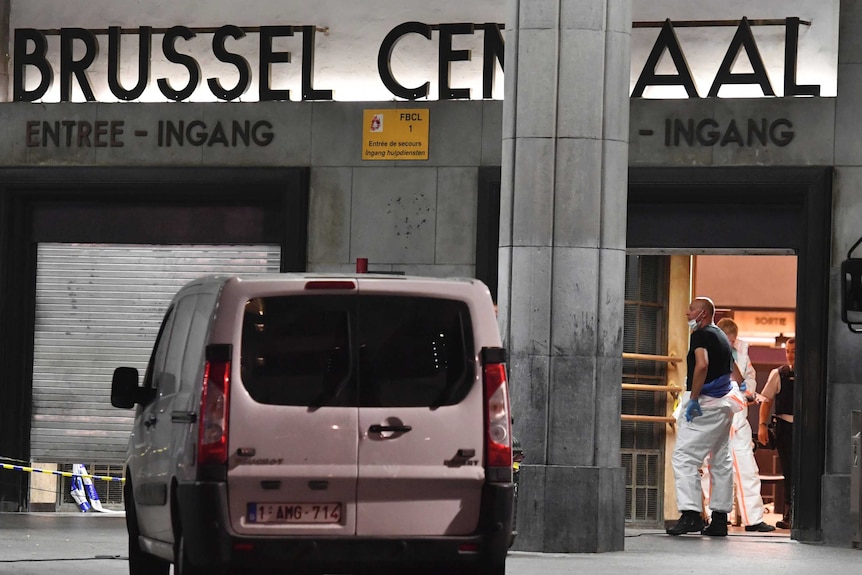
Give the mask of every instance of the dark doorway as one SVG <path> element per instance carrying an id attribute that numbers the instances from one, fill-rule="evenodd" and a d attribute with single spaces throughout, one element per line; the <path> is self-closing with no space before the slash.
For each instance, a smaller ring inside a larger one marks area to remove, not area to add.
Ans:
<path id="1" fill-rule="evenodd" d="M 501 178 L 501 170 L 497 167 L 480 168 L 477 208 L 475 276 L 489 287 L 493 300 L 497 303 L 498 281 L 498 268 Z"/>
<path id="2" fill-rule="evenodd" d="M 805 541 L 821 540 L 820 506 L 825 447 L 825 391 L 829 262 L 831 230 L 831 168 L 774 168 L 741 167 L 737 168 L 634 168 L 629 171 L 627 247 L 630 251 L 665 253 L 768 253 L 775 250 L 798 255 L 797 294 L 797 377 L 805 384 L 796 387 L 795 404 L 800 415 L 794 428 L 794 538 Z"/>
<path id="3" fill-rule="evenodd" d="M 13 168 L 0 170 L 0 374 L 0 454 L 17 462 L 29 460 L 36 264 L 36 247 L 39 242 L 154 244 L 276 244 L 281 246 L 281 271 L 304 271 L 306 263 L 308 204 L 308 170 L 304 168 L 267 169 L 215 168 Z M 28 474 L 0 469 L 0 511 L 25 509 Z"/>

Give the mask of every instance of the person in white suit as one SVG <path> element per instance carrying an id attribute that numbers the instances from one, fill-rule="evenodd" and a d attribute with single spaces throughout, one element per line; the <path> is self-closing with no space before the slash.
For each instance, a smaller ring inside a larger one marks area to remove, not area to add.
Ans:
<path id="1" fill-rule="evenodd" d="M 733 461 L 734 483 L 738 506 L 737 512 L 747 532 L 774 532 L 775 527 L 763 521 L 764 513 L 764 506 L 761 494 L 761 482 L 758 475 L 759 469 L 753 453 L 753 435 L 748 419 L 748 408 L 734 414 L 729 439 Z M 732 347 L 732 353 L 735 365 L 732 371 L 733 378 L 738 384 L 740 390 L 745 396 L 748 404 L 752 404 L 756 395 L 756 372 L 751 363 L 748 352 L 748 343 L 738 338 L 738 326 L 731 318 L 722 318 L 716 324 L 727 335 Z M 704 473 L 702 482 L 705 499 L 709 499 L 709 473 Z"/>
<path id="2" fill-rule="evenodd" d="M 727 537 L 727 517 L 732 507 L 733 494 L 732 461 L 729 438 L 734 413 L 743 409 L 744 400 L 731 376 L 732 348 L 726 335 L 714 322 L 715 307 L 711 299 L 697 296 L 690 304 L 686 315 L 691 333 L 686 363 L 687 367 L 686 389 L 680 401 L 680 415 L 677 420 L 677 436 L 672 458 L 677 504 L 681 514 L 676 524 L 666 529 L 667 534 L 676 536 L 694 532 L 713 537 Z M 708 454 L 712 462 L 709 471 L 713 485 L 711 491 L 712 521 L 704 527 L 700 469 Z"/>

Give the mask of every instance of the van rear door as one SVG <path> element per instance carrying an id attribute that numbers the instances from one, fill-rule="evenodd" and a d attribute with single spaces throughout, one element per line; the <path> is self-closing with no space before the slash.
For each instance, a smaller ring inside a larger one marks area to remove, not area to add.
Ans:
<path id="1" fill-rule="evenodd" d="M 482 395 L 469 308 L 463 300 L 432 295 L 445 286 L 438 284 L 422 293 L 405 294 L 406 284 L 397 280 L 361 280 L 358 313 L 359 381 L 359 439 L 356 535 L 369 536 L 451 535 L 472 533 L 477 527 L 484 478 L 483 459 L 483 412 Z"/>
<path id="2" fill-rule="evenodd" d="M 303 292 L 300 286 L 294 295 L 285 295 L 283 282 L 280 293 L 249 298 L 245 305 L 240 353 L 240 384 L 231 386 L 228 489 L 233 530 L 244 535 L 354 535 L 358 437 L 358 410 L 355 403 L 355 377 L 351 335 L 353 331 L 355 297 Z"/>

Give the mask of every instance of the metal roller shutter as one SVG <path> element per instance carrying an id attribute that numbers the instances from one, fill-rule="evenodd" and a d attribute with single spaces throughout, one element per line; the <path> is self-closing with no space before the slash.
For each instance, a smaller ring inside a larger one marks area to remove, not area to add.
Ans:
<path id="1" fill-rule="evenodd" d="M 31 459 L 35 462 L 120 462 L 124 460 L 134 410 L 119 410 L 110 405 L 111 378 L 115 368 L 122 365 L 136 367 L 143 373 L 162 318 L 172 296 L 185 283 L 199 276 L 217 273 L 279 272 L 280 246 L 168 246 L 55 244 L 38 244 L 37 264 L 31 441 Z"/>

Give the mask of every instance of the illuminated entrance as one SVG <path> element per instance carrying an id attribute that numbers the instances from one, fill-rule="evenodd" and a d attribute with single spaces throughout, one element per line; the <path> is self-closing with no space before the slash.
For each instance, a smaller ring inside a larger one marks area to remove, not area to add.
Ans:
<path id="1" fill-rule="evenodd" d="M 794 427 L 794 501 L 794 539 L 817 540 L 820 528 L 820 498 L 825 446 L 825 389 L 831 194 L 831 168 L 639 168 L 630 170 L 628 208 L 627 249 L 630 255 L 675 256 L 697 254 L 745 255 L 750 254 L 794 254 L 796 261 L 795 329 L 797 338 L 796 379 L 805 383 L 796 387 L 795 404 L 802 416 Z M 669 317 L 676 317 L 680 312 L 668 309 Z"/>
<path id="2" fill-rule="evenodd" d="M 670 462 L 677 431 L 673 414 L 681 389 L 685 389 L 686 356 L 689 336 L 684 315 L 693 296 L 709 296 L 717 305 L 716 320 L 730 317 L 738 327 L 738 338 L 746 344 L 756 376 L 754 391 L 762 391 L 770 372 L 785 362 L 784 342 L 796 333 L 796 310 L 797 258 L 793 255 L 631 255 L 627 256 L 621 425 L 621 455 L 626 474 L 626 522 L 630 527 L 663 528 L 678 517 L 672 468 Z M 783 470 L 779 464 L 776 450 L 761 448 L 754 453 L 761 485 L 759 494 L 764 504 L 762 520 L 774 526 L 784 512 Z M 761 520 L 759 500 L 743 505 L 738 499 L 730 520 L 737 526 L 752 525 Z M 750 437 L 758 428 L 758 406 L 748 406 L 748 429 L 737 419 L 738 430 Z M 774 533 L 789 535 L 787 530 Z"/>

